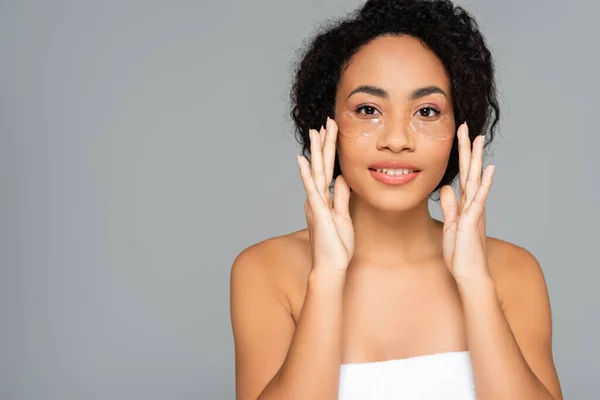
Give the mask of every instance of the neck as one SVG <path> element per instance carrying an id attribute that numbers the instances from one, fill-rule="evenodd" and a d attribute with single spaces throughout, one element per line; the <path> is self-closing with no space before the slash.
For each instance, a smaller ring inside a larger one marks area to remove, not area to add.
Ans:
<path id="1" fill-rule="evenodd" d="M 416 262 L 434 257 L 441 256 L 441 223 L 430 216 L 426 199 L 413 208 L 402 211 L 385 211 L 374 208 L 352 193 L 350 200 L 350 213 L 353 223 L 355 234 L 355 252 L 353 263 L 387 266 Z"/>

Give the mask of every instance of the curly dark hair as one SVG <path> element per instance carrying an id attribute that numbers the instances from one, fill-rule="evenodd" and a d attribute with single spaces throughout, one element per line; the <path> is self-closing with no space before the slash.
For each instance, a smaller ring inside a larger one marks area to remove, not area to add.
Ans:
<path id="1" fill-rule="evenodd" d="M 457 123 L 467 121 L 471 142 L 477 135 L 485 134 L 487 147 L 493 139 L 500 114 L 497 97 L 492 56 L 475 20 L 467 11 L 448 0 L 369 0 L 364 5 L 345 18 L 331 21 L 322 26 L 301 53 L 294 67 L 294 78 L 291 90 L 291 115 L 294 122 L 296 139 L 302 147 L 302 153 L 310 160 L 310 142 L 308 129 L 316 129 L 325 124 L 327 116 L 333 116 L 335 105 L 335 93 L 341 77 L 351 57 L 369 42 L 380 36 L 409 35 L 419 39 L 436 54 L 444 66 L 450 78 L 454 116 Z M 455 136 L 445 175 L 432 193 L 438 192 L 441 187 L 452 182 L 458 174 L 458 144 Z M 336 155 L 334 178 L 341 174 L 339 163 Z"/>

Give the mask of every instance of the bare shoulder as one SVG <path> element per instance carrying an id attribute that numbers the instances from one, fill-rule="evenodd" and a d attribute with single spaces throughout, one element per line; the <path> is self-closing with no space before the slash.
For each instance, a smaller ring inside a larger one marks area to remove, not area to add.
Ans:
<path id="1" fill-rule="evenodd" d="M 511 303 L 516 303 L 524 296 L 535 293 L 547 294 L 546 284 L 541 265 L 536 258 L 531 252 L 524 248 L 515 244 L 496 238 L 488 237 L 486 243 L 490 273 L 493 279 L 497 289 L 497 294 L 504 307 Z"/>
<path id="2" fill-rule="evenodd" d="M 538 261 L 531 252 L 524 248 L 515 244 L 496 238 L 487 236 L 486 245 L 488 255 L 488 259 L 492 265 L 489 267 L 499 269 L 495 272 L 516 272 L 515 270 L 520 270 L 539 267 Z"/>
<path id="3" fill-rule="evenodd" d="M 553 396 L 557 399 L 563 399 L 561 389 L 553 359 L 552 342 L 552 315 L 548 290 L 541 265 L 531 252 L 514 244 L 494 238 L 488 238 L 486 245 L 488 252 L 488 262 L 490 273 L 495 283 L 496 293 L 512 333 L 526 362 L 531 370 Z"/>
<path id="4" fill-rule="evenodd" d="M 296 325 L 293 311 L 296 298 L 290 290 L 310 270 L 310 262 L 306 263 L 306 249 L 310 260 L 310 252 L 307 234 L 300 231 L 259 242 L 243 250 L 236 258 L 231 267 L 230 280 L 230 312 L 235 351 L 236 385 L 237 399 L 256 399 L 269 382 L 274 377 L 286 358 Z"/>
<path id="5" fill-rule="evenodd" d="M 290 301 L 289 297 L 294 288 L 305 283 L 311 268 L 311 257 L 308 231 L 305 229 L 267 239 L 252 245 L 243 250 L 236 258 L 231 268 L 231 279 L 239 278 L 239 280 L 254 280 L 259 279 L 267 282 L 287 308 L 290 309 Z"/>

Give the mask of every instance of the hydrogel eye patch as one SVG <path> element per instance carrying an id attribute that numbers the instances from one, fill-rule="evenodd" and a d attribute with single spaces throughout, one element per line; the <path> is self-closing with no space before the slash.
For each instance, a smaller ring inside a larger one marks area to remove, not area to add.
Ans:
<path id="1" fill-rule="evenodd" d="M 358 115 L 352 111 L 344 111 L 337 120 L 339 131 L 341 135 L 351 138 L 357 138 L 362 137 L 369 138 L 374 137 L 387 129 L 390 124 L 386 121 L 386 117 L 381 115 Z M 412 117 L 408 125 L 408 131 L 417 136 L 428 140 L 437 141 L 446 141 L 453 140 L 454 136 L 453 124 L 448 123 L 450 119 L 447 115 L 443 114 L 430 119 L 416 115 Z"/>

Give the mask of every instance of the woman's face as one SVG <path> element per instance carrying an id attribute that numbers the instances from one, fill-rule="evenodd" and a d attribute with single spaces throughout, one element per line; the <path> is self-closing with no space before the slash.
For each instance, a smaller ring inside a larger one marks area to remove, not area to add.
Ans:
<path id="1" fill-rule="evenodd" d="M 335 117 L 339 130 L 337 151 L 342 174 L 354 192 L 362 199 L 378 209 L 393 211 L 407 210 L 424 201 L 440 182 L 445 172 L 455 133 L 455 128 L 449 78 L 440 60 L 416 38 L 406 35 L 391 37 L 379 37 L 369 43 L 352 57 L 347 68 L 342 75 L 336 94 Z M 419 172 L 408 174 L 401 163 L 407 163 Z"/>

